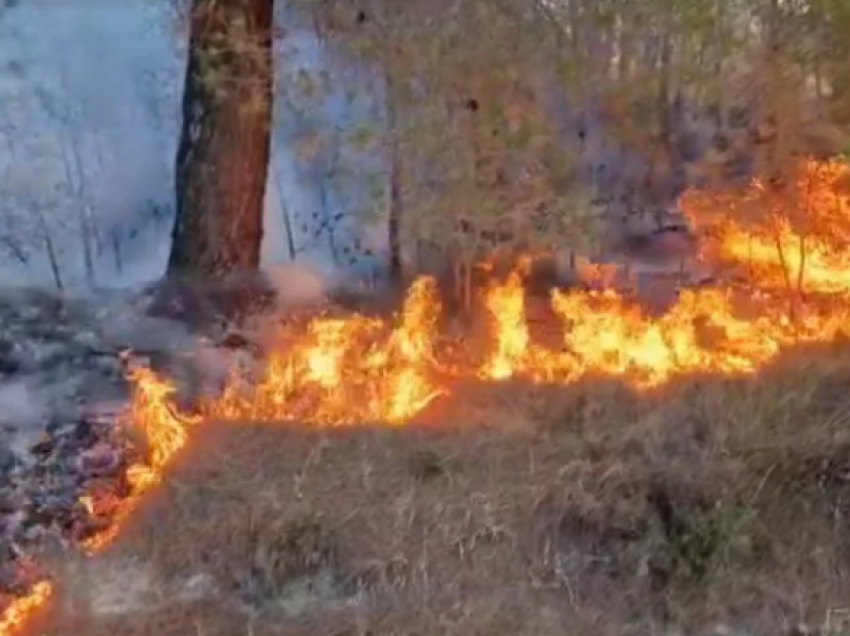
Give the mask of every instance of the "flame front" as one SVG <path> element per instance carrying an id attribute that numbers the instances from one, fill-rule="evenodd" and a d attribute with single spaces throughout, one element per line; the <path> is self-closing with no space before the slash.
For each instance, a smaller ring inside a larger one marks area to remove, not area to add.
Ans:
<path id="1" fill-rule="evenodd" d="M 149 368 L 137 367 L 131 370 L 129 376 L 135 387 L 133 398 L 125 414 L 124 423 L 129 426 L 140 427 L 146 441 L 149 452 L 145 462 L 132 465 L 127 469 L 127 478 L 132 490 L 130 497 L 122 501 L 113 514 L 107 531 L 94 535 L 81 546 L 90 555 L 100 552 L 114 540 L 126 520 L 137 506 L 146 492 L 160 481 L 164 469 L 178 451 L 186 445 L 190 425 L 199 420 L 178 414 L 170 407 L 169 398 L 176 391 L 171 384 L 159 378 Z M 48 581 L 43 580 L 35 584 L 28 594 L 14 601 L 0 617 L 0 636 L 12 636 L 25 628 L 34 614 L 47 603 L 53 593 L 53 585 Z M 92 514 L 97 514 L 99 502 L 87 496 L 81 499 L 82 505 Z"/>
<path id="2" fill-rule="evenodd" d="M 14 634 L 25 627 L 36 612 L 48 602 L 53 592 L 52 585 L 45 580 L 37 583 L 27 595 L 18 599 L 9 606 L 0 618 L 0 635 L 5 636 Z"/>
<path id="3" fill-rule="evenodd" d="M 501 315 L 506 319 L 498 322 L 497 342 L 504 343 L 486 364 L 484 375 L 494 380 L 517 375 L 540 381 L 573 382 L 586 375 L 599 374 L 621 377 L 637 388 L 648 388 L 660 385 L 677 375 L 701 372 L 732 374 L 751 373 L 777 355 L 783 346 L 804 342 L 829 341 L 841 332 L 847 323 L 846 311 L 822 313 L 812 308 L 792 322 L 782 302 L 771 303 L 769 297 L 763 297 L 759 315 L 744 318 L 739 315 L 745 308 L 735 307 L 733 291 L 718 289 L 684 290 L 675 305 L 659 319 L 648 316 L 642 308 L 612 291 L 586 293 L 557 291 L 552 298 L 553 309 L 563 325 L 563 351 L 553 352 L 529 342 L 527 325 L 514 319 L 512 309 L 506 309 Z M 505 297 L 505 287 L 494 297 L 509 308 L 516 306 L 520 300 Z"/>
<path id="4" fill-rule="evenodd" d="M 697 228 L 710 229 L 703 249 L 719 263 L 746 273 L 747 287 L 718 284 L 712 288 L 682 290 L 675 305 L 659 319 L 649 316 L 642 307 L 611 290 L 584 292 L 554 292 L 551 307 L 560 320 L 564 349 L 557 353 L 532 344 L 524 314 L 523 288 L 517 276 L 488 292 L 485 305 L 495 319 L 495 351 L 481 374 L 493 380 L 519 375 L 538 380 L 569 382 L 589 374 L 617 375 L 641 389 L 656 386 L 678 375 L 701 372 L 732 374 L 753 373 L 789 345 L 832 341 L 850 325 L 850 173 L 846 162 L 803 162 L 792 188 L 774 192 L 757 179 L 741 194 L 688 191 L 679 203 Z"/>
<path id="5" fill-rule="evenodd" d="M 124 424 L 130 428 L 139 427 L 148 449 L 146 461 L 131 465 L 127 470 L 126 476 L 131 488 L 131 496 L 122 501 L 111 521 L 109 528 L 105 531 L 94 535 L 84 543 L 83 547 L 88 554 L 95 554 L 110 544 L 123 526 L 124 521 L 136 507 L 145 493 L 159 482 L 164 469 L 171 460 L 187 443 L 190 426 L 200 420 L 196 417 L 178 414 L 170 405 L 169 399 L 175 392 L 174 386 L 143 366 L 130 369 L 129 378 L 135 387 L 134 396 L 124 416 Z M 97 514 L 97 503 L 89 497 L 83 497 L 83 505 L 92 512 Z"/>
<path id="6" fill-rule="evenodd" d="M 382 320 L 357 316 L 346 318 L 317 318 L 308 324 L 303 335 L 287 333 L 281 335 L 279 348 L 270 353 L 263 375 L 255 384 L 248 385 L 235 381 L 228 386 L 222 397 L 204 404 L 204 411 L 209 417 L 220 420 L 297 421 L 337 425 L 370 422 L 401 423 L 419 412 L 446 389 L 437 386 L 432 378 L 434 373 L 436 329 L 440 308 L 435 280 L 422 277 L 411 288 L 396 328 Z"/>
<path id="7" fill-rule="evenodd" d="M 127 471 L 133 494 L 120 508 L 109 531 L 85 545 L 93 553 L 108 545 L 145 492 L 157 483 L 169 462 L 187 443 L 191 428 L 204 418 L 234 421 L 294 422 L 313 425 L 404 424 L 449 390 L 449 382 L 457 376 L 495 381 L 518 377 L 541 382 L 570 383 L 591 375 L 617 376 L 640 390 L 652 389 L 679 375 L 708 372 L 736 375 L 754 373 L 783 349 L 798 343 L 833 341 L 850 323 L 850 196 L 845 191 L 850 174 L 846 163 L 804 163 L 793 188 L 780 196 L 755 180 L 742 196 L 689 191 L 679 203 L 698 229 L 706 229 L 703 257 L 746 274 L 748 286 L 719 282 L 712 287 L 682 290 L 673 306 L 660 317 L 652 316 L 639 304 L 610 289 L 553 292 L 550 305 L 561 342 L 556 350 L 535 342 L 528 323 L 522 272 L 514 271 L 505 282 L 492 284 L 484 294 L 483 305 L 490 317 L 489 350 L 483 359 L 464 342 L 453 343 L 451 373 L 444 373 L 439 328 L 440 307 L 436 282 L 429 277 L 416 280 L 395 322 L 355 315 L 343 318 L 317 317 L 301 329 L 283 331 L 270 351 L 260 376 L 249 382 L 235 374 L 219 397 L 206 400 L 198 417 L 181 414 L 169 403 L 175 388 L 146 368 L 134 369 L 130 376 L 136 389 L 125 420 L 142 431 L 148 447 L 146 461 Z M 0 617 L 0 636 L 10 636 L 51 593 L 49 583 L 42 583 Z M 96 514 L 99 503 L 88 498 L 83 504 Z"/>

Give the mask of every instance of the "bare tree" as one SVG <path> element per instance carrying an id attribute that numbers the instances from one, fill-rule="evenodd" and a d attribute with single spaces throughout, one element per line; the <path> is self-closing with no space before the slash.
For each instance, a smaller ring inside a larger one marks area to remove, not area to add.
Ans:
<path id="1" fill-rule="evenodd" d="M 191 34 L 183 102 L 183 122 L 176 169 L 176 216 L 173 234 L 173 244 L 168 266 L 169 274 L 192 274 L 206 276 L 221 276 L 240 270 L 254 270 L 258 267 L 263 233 L 263 204 L 270 158 L 273 78 L 272 47 L 273 0 L 193 0 L 189 18 Z"/>

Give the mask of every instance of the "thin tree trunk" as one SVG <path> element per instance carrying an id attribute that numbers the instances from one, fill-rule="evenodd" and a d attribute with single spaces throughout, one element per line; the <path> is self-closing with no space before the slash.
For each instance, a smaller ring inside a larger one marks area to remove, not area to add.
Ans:
<path id="1" fill-rule="evenodd" d="M 818 117 L 821 117 L 823 113 L 823 99 L 824 95 L 823 86 L 823 80 L 821 60 L 821 56 L 820 52 L 815 52 L 812 63 L 812 70 L 814 78 L 815 100 Z"/>
<path id="2" fill-rule="evenodd" d="M 194 275 L 220 277 L 239 271 L 253 271 L 258 268 L 263 231 L 263 206 L 270 159 L 273 75 L 272 56 L 273 0 L 193 0 L 189 57 L 185 79 L 182 131 L 176 163 L 176 216 L 173 232 L 173 243 L 168 266 L 169 274 Z"/>
<path id="3" fill-rule="evenodd" d="M 90 286 L 95 282 L 94 258 L 92 245 L 93 233 L 93 225 L 89 205 L 89 197 L 86 171 L 83 164 L 80 146 L 81 142 L 76 133 L 76 122 L 70 110 L 66 110 L 64 116 L 64 127 L 63 132 L 67 140 L 62 146 L 63 163 L 68 187 L 74 194 L 76 200 L 77 220 L 83 253 L 83 257 L 86 279 Z M 67 68 L 63 65 L 61 69 L 61 81 L 63 90 L 68 90 Z"/>
<path id="4" fill-rule="evenodd" d="M 396 83 L 393 75 L 394 69 L 388 68 L 386 72 L 386 80 L 385 84 L 386 98 L 387 123 L 390 143 L 389 147 L 390 171 L 389 179 L 390 193 L 388 227 L 389 261 L 389 275 L 391 283 L 398 283 L 402 281 L 403 275 L 401 229 L 402 197 L 400 144 L 398 137 L 397 105 L 398 93 Z"/>
<path id="5" fill-rule="evenodd" d="M 669 162 L 672 149 L 672 139 L 673 135 L 672 116 L 670 105 L 671 83 L 671 72 L 672 44 L 670 32 L 665 25 L 665 30 L 661 37 L 658 65 L 659 77 L 656 106 L 659 119 L 658 123 L 661 145 L 666 158 Z"/>
<path id="6" fill-rule="evenodd" d="M 332 177 L 332 171 L 328 171 L 323 176 L 319 188 L 319 194 L 320 208 L 322 212 L 324 224 L 328 239 L 328 245 L 335 267 L 342 267 L 343 263 L 340 257 L 338 247 L 336 243 L 336 225 L 338 222 L 334 213 L 329 208 L 327 185 L 328 180 Z"/>
<path id="7" fill-rule="evenodd" d="M 42 211 L 36 211 L 36 219 L 41 237 L 44 242 L 48 260 L 56 288 L 62 290 L 63 286 L 57 255 L 50 231 Z"/>
<path id="8" fill-rule="evenodd" d="M 110 235 L 113 253 L 115 267 L 118 274 L 123 274 L 123 262 L 121 252 L 121 242 L 119 234 L 117 230 L 113 229 L 110 233 Z"/>
<path id="9" fill-rule="evenodd" d="M 727 53 L 725 43 L 727 36 L 727 29 L 726 14 L 723 8 L 725 0 L 720 0 L 715 9 L 718 13 L 716 28 L 716 46 L 714 68 L 715 77 L 719 83 L 719 90 L 716 96 L 717 110 L 716 125 L 719 132 L 723 133 L 727 130 L 729 102 L 724 83 L 725 57 Z"/>
<path id="10" fill-rule="evenodd" d="M 630 29 L 630 25 L 626 24 L 626 16 L 621 15 L 618 21 L 618 50 L 617 79 L 621 82 L 625 82 L 629 80 L 631 75 L 631 68 L 633 53 L 632 35 Z"/>
<path id="11" fill-rule="evenodd" d="M 289 258 L 293 262 L 296 257 L 296 250 L 293 231 L 292 222 L 287 204 L 284 198 L 279 173 L 275 167 L 269 167 L 275 180 L 275 186 L 286 233 L 287 247 Z"/>
<path id="12" fill-rule="evenodd" d="M 26 253 L 17 242 L 9 236 L 0 237 L 0 241 L 9 251 L 14 258 L 21 264 L 25 266 L 29 264 L 29 259 Z"/>

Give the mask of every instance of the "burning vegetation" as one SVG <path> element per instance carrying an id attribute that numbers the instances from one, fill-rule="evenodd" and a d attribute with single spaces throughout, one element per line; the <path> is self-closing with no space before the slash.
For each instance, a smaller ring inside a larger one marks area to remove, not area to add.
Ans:
<path id="1" fill-rule="evenodd" d="M 362 315 L 309 317 L 278 332 L 258 375 L 235 372 L 219 396 L 203 399 L 196 414 L 181 413 L 171 400 L 175 387 L 146 368 L 135 368 L 129 376 L 136 389 L 125 418 L 128 429 L 143 431 L 145 450 L 139 453 L 144 459 L 129 469 L 127 477 L 133 493 L 116 508 L 93 497 L 84 502 L 92 515 L 109 515 L 110 527 L 82 545 L 87 553 L 96 553 L 111 543 L 143 496 L 160 481 L 171 460 L 191 442 L 192 431 L 201 421 L 289 423 L 307 427 L 381 425 L 404 427 L 441 398 L 474 382 L 496 383 L 514 379 L 530 383 L 562 386 L 590 379 L 617 379 L 645 397 L 680 376 L 738 376 L 756 373 L 782 351 L 806 343 L 832 343 L 846 336 L 850 306 L 850 265 L 846 248 L 850 230 L 850 170 L 844 162 L 802 163 L 792 183 L 777 185 L 755 181 L 742 192 L 687 191 L 679 203 L 701 238 L 700 258 L 716 272 L 712 284 L 680 290 L 674 303 L 658 316 L 622 290 L 554 290 L 544 309 L 526 291 L 523 262 L 504 280 L 493 280 L 482 292 L 480 307 L 487 320 L 483 332 L 451 333 L 442 314 L 437 284 L 432 278 L 420 278 L 411 285 L 401 311 L 393 321 Z M 16 634 L 51 595 L 51 584 L 43 580 L 28 595 L 9 604 L 0 620 L 0 636 Z"/>

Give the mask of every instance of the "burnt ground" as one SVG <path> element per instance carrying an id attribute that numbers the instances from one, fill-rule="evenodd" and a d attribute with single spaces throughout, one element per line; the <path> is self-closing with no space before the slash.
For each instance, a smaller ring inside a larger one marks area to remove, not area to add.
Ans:
<path id="1" fill-rule="evenodd" d="M 53 560 L 59 590 L 54 604 L 30 634 L 128 635 L 343 634 L 359 635 L 502 634 L 738 634 L 849 633 L 842 623 L 850 606 L 850 349 L 839 345 L 790 354 L 754 379 L 690 378 L 650 395 L 636 395 L 619 383 L 598 379 L 568 388 L 465 385 L 407 427 L 322 430 L 305 426 L 207 423 L 108 551 L 91 561 L 65 557 Z"/>
<path id="2" fill-rule="evenodd" d="M 127 356 L 162 371 L 179 383 L 185 394 L 197 394 L 200 386 L 226 372 L 234 354 L 225 347 L 216 346 L 214 329 L 209 331 L 205 345 L 187 320 L 153 317 L 148 292 L 101 292 L 90 297 L 65 295 L 49 289 L 4 289 L 0 295 L 0 611 L 10 599 L 23 592 L 40 572 L 31 566 L 33 553 L 48 545 L 61 547 L 73 544 L 102 529 L 102 518 L 94 518 L 80 499 L 88 495 L 120 501 L 129 490 L 124 471 L 134 455 L 116 421 L 130 394 L 125 377 Z"/>

